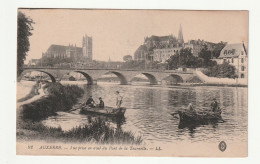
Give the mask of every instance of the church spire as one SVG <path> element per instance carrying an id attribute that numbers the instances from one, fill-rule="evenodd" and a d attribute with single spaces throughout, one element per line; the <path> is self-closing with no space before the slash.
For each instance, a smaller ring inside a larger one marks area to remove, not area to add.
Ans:
<path id="1" fill-rule="evenodd" d="M 182 27 L 180 23 L 180 26 L 178 36 L 178 42 L 181 44 L 185 43 L 184 42 L 182 30 Z"/>

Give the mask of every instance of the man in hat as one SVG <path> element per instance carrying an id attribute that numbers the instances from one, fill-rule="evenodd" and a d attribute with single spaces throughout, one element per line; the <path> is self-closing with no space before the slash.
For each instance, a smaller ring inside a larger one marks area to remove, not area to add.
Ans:
<path id="1" fill-rule="evenodd" d="M 104 108 L 104 102 L 100 96 L 99 98 L 99 102 L 100 100 L 99 107 L 100 108 Z"/>
<path id="2" fill-rule="evenodd" d="M 218 103 L 216 99 L 214 98 L 212 103 L 211 104 L 211 108 L 213 112 L 216 112 L 217 111 L 219 107 L 218 108 Z"/>
<path id="3" fill-rule="evenodd" d="M 122 103 L 122 98 L 123 98 L 119 93 L 119 91 L 116 91 L 115 94 L 117 95 L 116 104 L 117 108 L 120 108 Z"/>

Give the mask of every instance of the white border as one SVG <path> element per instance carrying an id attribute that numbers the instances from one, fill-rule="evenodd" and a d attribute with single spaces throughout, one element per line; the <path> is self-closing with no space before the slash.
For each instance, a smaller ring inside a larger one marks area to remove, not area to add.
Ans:
<path id="1" fill-rule="evenodd" d="M 87 0 L 46 0 L 42 1 L 28 0 L 10 0 L 5 2 L 1 1 L 0 10 L 0 32 L 1 62 L 0 66 L 1 74 L 1 88 L 0 92 L 1 96 L 0 104 L 1 108 L 0 119 L 0 163 L 38 163 L 64 163 L 62 164 L 72 163 L 137 163 L 136 162 L 152 164 L 161 162 L 166 163 L 207 163 L 234 163 L 238 164 L 243 163 L 257 163 L 260 150 L 260 130 L 259 126 L 260 114 L 260 109 L 258 97 L 259 89 L 259 78 L 258 71 L 260 67 L 258 63 L 260 54 L 259 55 L 260 23 L 259 19 L 260 17 L 260 3 L 255 0 L 193 0 L 132 0 L 125 1 L 109 0 L 97 0 L 93 1 Z M 249 10 L 249 84 L 249 131 L 249 150 L 249 158 L 174 158 L 152 157 L 79 157 L 68 157 L 62 156 L 58 157 L 42 156 L 16 156 L 15 121 L 16 123 L 15 112 L 16 76 L 16 29 L 17 7 L 32 8 L 30 7 L 39 8 L 106 8 L 129 9 L 165 9 L 210 10 Z"/>

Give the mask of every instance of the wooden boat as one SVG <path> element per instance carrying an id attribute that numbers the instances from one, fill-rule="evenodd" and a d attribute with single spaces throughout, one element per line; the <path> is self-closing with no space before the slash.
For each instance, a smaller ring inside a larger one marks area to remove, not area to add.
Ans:
<path id="1" fill-rule="evenodd" d="M 88 106 L 84 106 L 82 107 L 80 112 L 83 113 L 97 114 L 101 115 L 112 116 L 122 116 L 120 117 L 124 116 L 126 109 L 125 107 L 115 108 L 111 107 L 97 108 L 99 107 L 92 108 Z"/>
<path id="2" fill-rule="evenodd" d="M 221 113 L 223 112 L 220 110 L 216 112 L 209 111 L 207 112 L 196 112 L 182 111 L 178 111 L 177 114 L 179 115 L 180 121 L 180 122 L 193 123 L 197 123 L 204 124 L 210 122 L 215 122 L 219 120 L 222 120 Z M 175 115 L 177 113 L 174 113 L 171 115 Z"/>

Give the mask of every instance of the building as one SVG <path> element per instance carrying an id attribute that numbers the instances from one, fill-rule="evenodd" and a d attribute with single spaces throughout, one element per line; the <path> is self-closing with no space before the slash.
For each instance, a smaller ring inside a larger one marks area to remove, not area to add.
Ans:
<path id="1" fill-rule="evenodd" d="M 57 45 L 52 44 L 45 53 L 42 53 L 42 58 L 57 58 L 62 59 L 69 58 L 73 60 L 74 61 L 78 60 L 82 55 L 82 48 L 75 45 L 74 46 L 69 44 L 69 46 Z"/>
<path id="2" fill-rule="evenodd" d="M 180 26 L 178 34 L 178 38 L 177 38 L 171 34 L 172 35 L 161 36 L 157 36 L 153 35 L 150 37 L 146 37 L 145 36 L 143 45 L 140 45 L 134 54 L 134 60 L 139 61 L 146 60 L 151 61 L 157 61 L 157 59 L 161 58 L 158 55 L 167 51 L 170 51 L 167 49 L 174 50 L 175 50 L 176 47 L 178 49 L 184 46 L 184 41 L 182 31 L 182 27 Z M 155 51 L 156 49 L 156 53 L 155 55 Z M 165 51 L 163 50 L 164 48 L 165 50 Z M 170 54 L 175 54 L 173 53 L 172 53 Z M 155 60 L 154 59 L 155 56 Z"/>
<path id="3" fill-rule="evenodd" d="M 28 66 L 33 66 L 42 64 L 41 63 L 41 59 L 32 59 L 28 62 Z"/>
<path id="4" fill-rule="evenodd" d="M 234 66 L 236 68 L 237 74 L 239 78 L 247 78 L 248 76 L 248 64 L 247 60 L 248 56 L 247 55 L 247 51 L 245 47 L 244 43 L 238 43 L 234 44 L 228 44 L 221 50 L 220 55 L 215 61 L 217 61 L 218 64 L 222 64 L 225 62 L 229 63 L 229 64 Z"/>
<path id="5" fill-rule="evenodd" d="M 134 56 L 134 60 L 137 61 L 143 61 L 147 59 L 148 59 L 148 50 L 147 46 L 143 45 L 140 45 L 136 51 L 135 50 Z"/>
<path id="6" fill-rule="evenodd" d="M 75 45 L 70 44 L 67 46 L 61 45 L 57 45 L 53 44 L 49 47 L 45 53 L 42 53 L 42 59 L 49 58 L 68 59 L 69 59 L 74 62 L 82 62 L 92 61 L 92 37 L 88 37 L 86 34 L 84 37 L 83 35 L 82 46 L 83 47 L 77 47 L 75 43 Z"/>
<path id="7" fill-rule="evenodd" d="M 203 40 L 197 39 L 199 40 L 190 40 L 186 43 L 184 43 L 184 48 L 190 48 L 193 55 L 193 56 L 198 57 L 201 51 L 204 47 L 207 47 L 208 50 L 212 52 L 212 56 L 213 55 L 213 51 L 219 50 L 219 51 L 228 43 L 224 42 L 214 43 L 205 41 Z"/>
<path id="8" fill-rule="evenodd" d="M 157 61 L 163 63 L 165 62 L 172 56 L 179 53 L 182 48 L 183 47 L 175 47 L 171 48 L 157 49 L 154 49 L 153 60 L 153 61 Z"/>
<path id="9" fill-rule="evenodd" d="M 188 41 L 188 42 L 184 44 L 184 48 L 190 48 L 191 50 L 191 54 L 192 52 L 193 56 L 198 57 L 201 50 L 203 46 L 204 45 L 199 44 L 194 40 L 190 40 L 192 41 Z"/>

